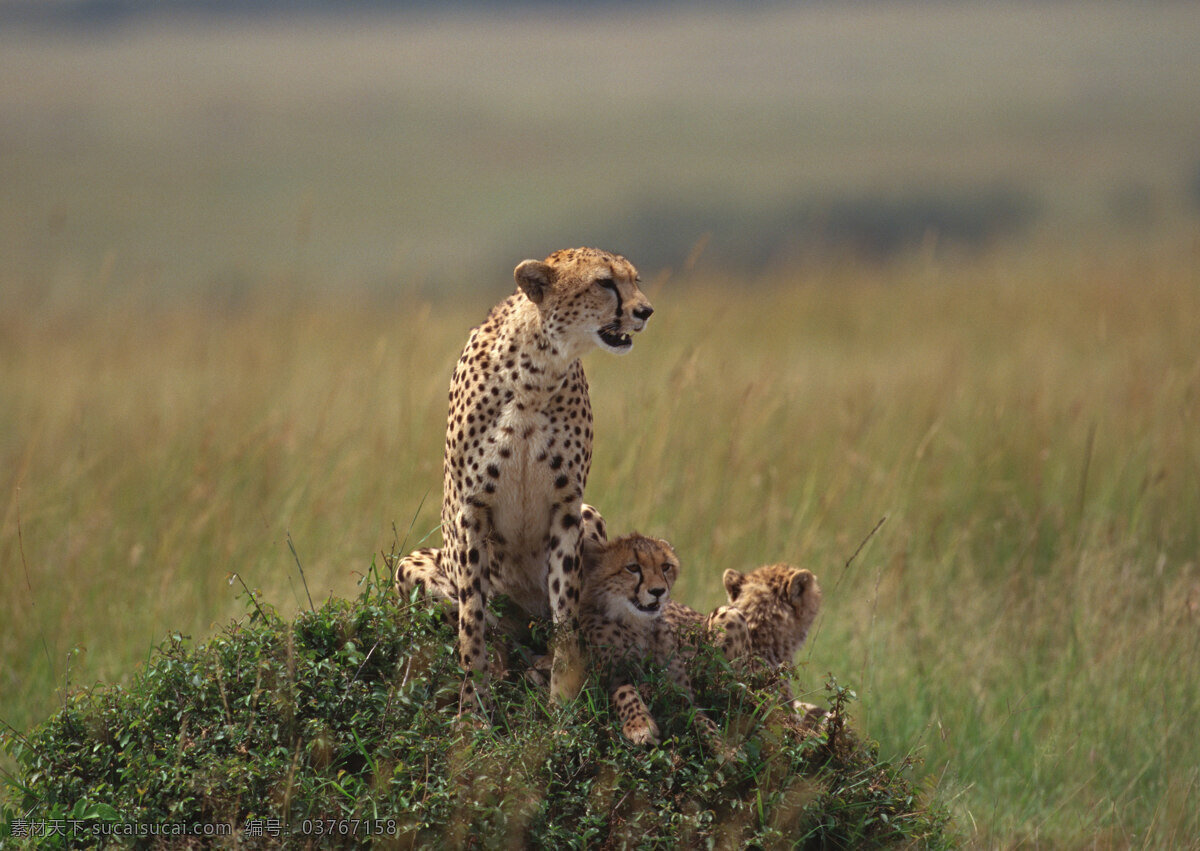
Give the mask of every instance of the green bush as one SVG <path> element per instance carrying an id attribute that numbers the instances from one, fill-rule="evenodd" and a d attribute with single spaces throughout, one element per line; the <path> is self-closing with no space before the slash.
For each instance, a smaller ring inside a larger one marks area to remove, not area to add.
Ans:
<path id="1" fill-rule="evenodd" d="M 663 676 L 651 671 L 648 694 L 665 742 L 652 750 L 633 747 L 623 739 L 603 688 L 593 679 L 575 702 L 559 710 L 521 676 L 523 649 L 505 638 L 512 675 L 496 683 L 496 726 L 480 729 L 455 720 L 460 676 L 453 650 L 454 629 L 438 611 L 418 601 L 397 601 L 373 566 L 357 601 L 334 599 L 288 623 L 250 594 L 251 614 L 195 649 L 180 634 L 172 635 L 128 687 L 101 685 L 71 695 L 62 711 L 26 736 L 9 731 L 2 740 L 18 769 L 7 783 L 3 835 L 18 846 L 90 847 L 112 836 L 117 844 L 274 846 L 386 844 L 491 847 L 858 847 L 913 843 L 939 848 L 950 844 L 945 813 L 912 788 L 904 765 L 881 763 L 874 745 L 859 741 L 846 722 L 851 690 L 829 682 L 830 720 L 819 732 L 803 731 L 788 714 L 769 710 L 771 686 L 762 676 L 739 682 L 708 647 L 695 664 L 699 702 L 723 724 L 730 752 L 714 753 L 696 732 L 688 709 Z M 228 830 L 224 836 L 167 834 L 191 825 Z"/>

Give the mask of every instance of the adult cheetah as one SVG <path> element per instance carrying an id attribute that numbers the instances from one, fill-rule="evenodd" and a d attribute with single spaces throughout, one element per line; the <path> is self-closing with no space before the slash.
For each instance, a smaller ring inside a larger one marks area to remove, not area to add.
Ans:
<path id="1" fill-rule="evenodd" d="M 466 675 L 460 696 L 460 713 L 488 708 L 485 602 L 489 594 L 502 593 L 531 616 L 552 618 L 557 628 L 551 677 L 551 697 L 560 703 L 577 695 L 583 679 L 578 633 L 581 504 L 592 455 L 592 417 L 587 383 L 579 357 L 595 347 L 620 355 L 632 348 L 631 334 L 642 330 L 654 309 L 640 289 L 637 269 L 622 256 L 593 248 L 559 250 L 542 261 L 526 259 L 513 270 L 518 290 L 492 310 L 483 323 L 471 332 L 451 380 L 444 460 L 444 491 L 441 516 L 444 560 L 458 597 L 459 653 Z"/>

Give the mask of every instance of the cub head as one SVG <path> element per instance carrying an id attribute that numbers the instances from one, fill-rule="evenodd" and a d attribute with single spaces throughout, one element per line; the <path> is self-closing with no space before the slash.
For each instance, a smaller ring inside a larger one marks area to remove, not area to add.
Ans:
<path id="1" fill-rule="evenodd" d="M 791 664 L 794 654 L 803 644 L 820 608 L 821 590 L 814 573 L 785 564 L 775 564 L 758 568 L 746 575 L 732 569 L 724 571 L 723 580 L 730 604 L 742 612 L 749 626 L 753 651 L 773 664 Z"/>
<path id="2" fill-rule="evenodd" d="M 678 575 L 679 560 L 672 546 L 667 541 L 634 533 L 605 543 L 594 540 L 585 542 L 583 553 L 584 588 L 583 595 L 585 604 L 616 620 L 627 620 L 635 618 L 653 619 L 660 614 L 669 597 L 669 592 Z"/>
<path id="3" fill-rule="evenodd" d="M 514 276 L 521 292 L 536 306 L 542 317 L 542 328 L 553 343 L 563 346 L 567 355 L 577 357 L 593 345 L 617 354 L 624 354 L 632 348 L 632 334 L 641 331 L 654 309 L 638 286 L 640 279 L 634 266 L 622 256 L 592 248 L 558 250 L 543 260 L 525 260 L 514 269 Z"/>

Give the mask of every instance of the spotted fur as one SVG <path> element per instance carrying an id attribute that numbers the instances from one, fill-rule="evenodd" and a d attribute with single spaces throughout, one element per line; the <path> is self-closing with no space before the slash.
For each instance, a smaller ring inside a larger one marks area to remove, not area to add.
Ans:
<path id="1" fill-rule="evenodd" d="M 450 605 L 456 613 L 458 595 L 454 585 L 454 579 L 444 568 L 441 558 L 441 549 L 428 547 L 416 550 L 399 561 L 395 570 L 394 583 L 400 596 L 407 597 L 416 589 L 421 596 L 426 596 Z"/>
<path id="2" fill-rule="evenodd" d="M 574 697 L 582 683 L 582 661 L 576 633 L 578 624 L 581 503 L 592 456 L 592 419 L 588 389 L 580 357 L 596 346 L 617 354 L 625 353 L 654 310 L 639 288 L 637 271 L 623 256 L 584 247 L 554 252 L 543 261 L 525 260 L 514 269 L 517 291 L 497 306 L 470 335 L 451 380 L 444 460 L 444 490 L 441 517 L 444 546 L 438 557 L 450 586 L 428 587 L 433 574 L 425 573 L 427 592 L 457 595 L 460 661 L 467 674 L 460 698 L 460 712 L 488 707 L 485 603 L 490 594 L 503 593 L 528 615 L 551 618 L 560 628 L 551 675 L 551 695 L 558 703 Z"/>

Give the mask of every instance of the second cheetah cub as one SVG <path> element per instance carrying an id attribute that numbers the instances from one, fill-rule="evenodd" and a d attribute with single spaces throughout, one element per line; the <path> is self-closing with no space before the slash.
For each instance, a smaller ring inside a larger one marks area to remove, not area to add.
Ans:
<path id="1" fill-rule="evenodd" d="M 723 582 L 730 604 L 741 612 L 748 630 L 751 658 L 780 673 L 780 690 L 785 701 L 800 715 L 810 721 L 818 719 L 825 713 L 816 706 L 795 699 L 788 674 L 794 662 L 794 656 L 804 644 L 821 607 L 822 592 L 816 576 L 809 570 L 780 563 L 760 567 L 746 574 L 730 569 L 723 573 Z"/>

